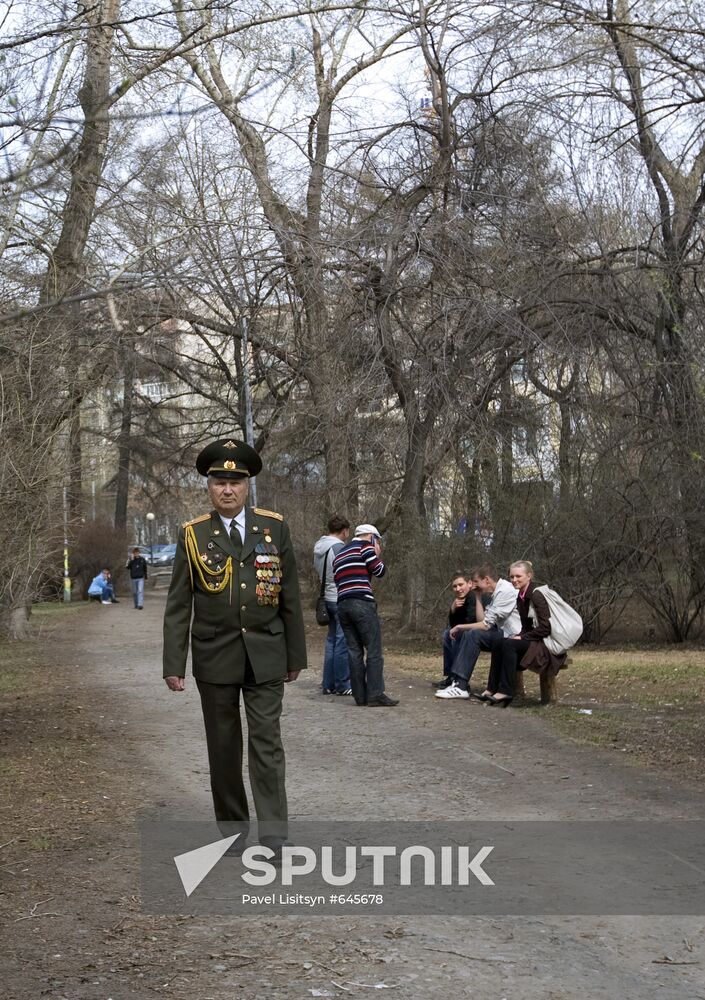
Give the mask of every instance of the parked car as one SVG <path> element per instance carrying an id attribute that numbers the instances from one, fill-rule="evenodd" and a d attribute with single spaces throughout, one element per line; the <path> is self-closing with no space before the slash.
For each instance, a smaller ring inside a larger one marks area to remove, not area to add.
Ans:
<path id="1" fill-rule="evenodd" d="M 142 556 L 149 560 L 151 550 L 149 546 L 141 545 L 132 545 L 128 550 L 128 559 L 132 557 L 134 548 L 137 548 Z M 154 547 L 156 553 L 157 546 Z"/>
<path id="2" fill-rule="evenodd" d="M 159 551 L 156 551 L 157 547 L 155 545 L 155 551 L 153 561 L 153 566 L 169 566 L 173 564 L 177 545 L 172 543 L 160 546 Z"/>
<path id="3" fill-rule="evenodd" d="M 155 556 L 169 546 L 168 544 L 162 543 L 158 543 L 160 544 L 155 544 L 152 548 L 154 556 Z M 151 547 L 147 546 L 148 550 Z"/>

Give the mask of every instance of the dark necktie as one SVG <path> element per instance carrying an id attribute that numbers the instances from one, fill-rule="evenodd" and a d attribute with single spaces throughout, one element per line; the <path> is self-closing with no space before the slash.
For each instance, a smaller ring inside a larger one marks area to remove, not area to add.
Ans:
<path id="1" fill-rule="evenodd" d="M 242 550 L 242 540 L 240 532 L 236 524 L 235 519 L 232 519 L 229 532 L 232 546 L 237 557 L 239 558 Z"/>

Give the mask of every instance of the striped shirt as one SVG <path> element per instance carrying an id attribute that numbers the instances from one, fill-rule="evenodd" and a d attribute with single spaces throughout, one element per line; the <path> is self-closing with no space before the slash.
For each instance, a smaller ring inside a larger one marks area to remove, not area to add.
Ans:
<path id="1" fill-rule="evenodd" d="M 356 538 L 342 548 L 333 560 L 333 573 L 338 592 L 338 603 L 351 598 L 374 601 L 370 580 L 372 576 L 380 577 L 384 575 L 386 568 L 383 562 L 377 555 L 373 544 L 367 540 Z"/>

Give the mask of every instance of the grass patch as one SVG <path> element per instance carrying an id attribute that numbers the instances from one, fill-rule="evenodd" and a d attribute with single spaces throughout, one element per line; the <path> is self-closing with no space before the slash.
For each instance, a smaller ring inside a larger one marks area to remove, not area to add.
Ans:
<path id="1" fill-rule="evenodd" d="M 51 841 L 46 836 L 37 836 L 28 840 L 27 845 L 31 850 L 38 851 L 47 851 L 51 846 Z"/>
<path id="2" fill-rule="evenodd" d="M 584 651 L 580 649 L 570 656 L 569 668 L 559 674 L 559 689 L 561 701 L 624 705 L 651 709 L 657 706 L 676 707 L 687 705 L 705 706 L 705 650 L 669 647 L 646 650 L 614 649 Z"/>
<path id="3" fill-rule="evenodd" d="M 705 783 L 700 762 L 705 741 L 705 649 L 690 646 L 579 648 L 570 655 L 568 667 L 558 677 L 559 704 L 547 711 L 538 704 L 539 679 L 529 671 L 525 673 L 526 700 L 515 705 L 517 709 L 539 716 L 571 739 L 609 749 L 627 758 L 678 773 L 692 782 Z M 441 654 L 413 653 L 395 649 L 389 658 L 402 672 L 431 681 L 439 678 L 442 671 Z M 475 669 L 474 687 L 484 685 L 489 665 L 489 654 L 482 654 Z"/>
<path id="4" fill-rule="evenodd" d="M 94 723 L 76 703 L 76 693 L 57 672 L 46 668 L 46 639 L 13 644 L 16 657 L 11 671 L 0 670 L 0 717 L 3 729 L 3 755 L 0 767 L 0 778 L 3 788 L 3 802 L 0 808 L 0 827 L 4 835 L 11 835 L 37 852 L 49 851 L 55 842 L 44 833 L 48 827 L 60 827 L 72 835 L 79 832 L 85 816 L 100 817 L 111 806 L 96 785 L 108 785 L 109 781 L 103 769 L 96 764 L 96 750 L 99 740 Z"/>
<path id="5" fill-rule="evenodd" d="M 594 710 L 591 716 L 577 714 L 573 708 L 560 705 L 548 714 L 551 723 L 563 734 L 582 743 L 607 748 L 626 757 L 673 772 L 693 783 L 703 783 L 700 765 L 705 735 L 705 714 L 701 708 L 686 712 L 682 709 L 665 708 L 654 715 L 653 710 L 634 708 L 627 710 Z"/>
<path id="6" fill-rule="evenodd" d="M 705 649 L 670 647 L 606 649 L 579 649 L 571 655 L 568 669 L 560 673 L 558 681 L 559 703 L 545 717 L 563 734 L 580 742 L 605 748 L 633 760 L 675 773 L 693 782 L 705 782 L 699 763 L 705 739 Z M 527 678 L 526 685 L 529 692 L 533 690 L 534 679 Z"/>
<path id="7" fill-rule="evenodd" d="M 28 650 L 16 651 L 11 644 L 7 650 L 4 643 L 0 645 L 0 694 L 11 693 L 21 694 L 27 691 L 30 683 L 29 678 L 30 668 L 37 666 L 37 654 L 32 655 Z"/>
<path id="8" fill-rule="evenodd" d="M 28 826 L 45 824 L 49 804 L 69 797 L 64 790 L 79 780 L 92 751 L 91 734 L 87 730 L 73 691 L 46 665 L 51 656 L 52 637 L 69 621 L 73 627 L 84 607 L 48 603 L 37 606 L 31 618 L 33 637 L 24 641 L 0 643 L 0 716 L 3 732 L 3 754 L 0 771 L 4 792 L 4 817 L 22 808 L 30 819 Z M 43 850 L 40 837 L 33 849 Z"/>
<path id="9" fill-rule="evenodd" d="M 77 612 L 86 609 L 90 607 L 90 602 L 75 599 L 67 604 L 62 601 L 40 602 L 33 606 L 32 618 L 36 617 L 40 619 L 56 618 L 58 616 Z"/>
<path id="10" fill-rule="evenodd" d="M 65 622 L 75 620 L 75 616 L 86 611 L 88 605 L 84 603 L 75 603 L 64 605 L 59 602 L 44 602 L 34 606 L 30 621 L 32 636 L 24 641 L 14 641 L 0 640 L 0 694 L 27 694 L 39 678 L 34 673 L 42 668 L 48 652 L 47 643 L 53 632 L 60 629 Z"/>

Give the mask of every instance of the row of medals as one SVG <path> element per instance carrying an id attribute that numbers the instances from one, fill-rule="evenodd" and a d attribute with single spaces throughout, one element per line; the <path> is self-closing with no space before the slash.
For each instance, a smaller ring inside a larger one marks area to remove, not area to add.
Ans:
<path id="1" fill-rule="evenodd" d="M 258 603 L 266 605 L 277 605 L 279 600 L 279 594 L 281 590 L 281 562 L 275 546 L 270 544 L 260 543 L 255 547 L 256 593 Z"/>

